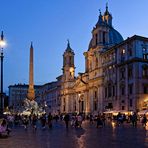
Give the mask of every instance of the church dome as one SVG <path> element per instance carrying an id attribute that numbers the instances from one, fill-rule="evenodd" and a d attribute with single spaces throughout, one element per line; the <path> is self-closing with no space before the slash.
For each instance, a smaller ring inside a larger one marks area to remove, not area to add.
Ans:
<path id="1" fill-rule="evenodd" d="M 113 46 L 117 44 L 118 44 L 124 40 L 120 33 L 112 27 L 108 26 L 106 27 L 109 27 L 109 34 L 108 32 L 109 37 L 109 41 L 106 45 L 105 43 L 105 46 Z M 92 41 L 90 41 L 88 49 L 95 47 L 93 45 L 93 39 L 90 40 Z"/>
<path id="2" fill-rule="evenodd" d="M 109 43 L 107 44 L 112 45 L 114 45 L 119 43 L 123 41 L 123 37 L 121 35 L 118 31 L 111 27 L 110 26 L 109 33 Z"/>
<path id="3" fill-rule="evenodd" d="M 94 48 L 98 45 L 105 46 L 103 47 L 107 46 L 108 47 L 113 46 L 117 44 L 118 44 L 123 41 L 123 38 L 119 32 L 113 28 L 112 23 L 112 16 L 109 12 L 108 10 L 108 6 L 106 6 L 106 10 L 103 16 L 102 15 L 100 10 L 100 13 L 98 21 L 93 29 L 92 34 L 92 38 L 89 44 L 88 51 L 90 48 Z"/>

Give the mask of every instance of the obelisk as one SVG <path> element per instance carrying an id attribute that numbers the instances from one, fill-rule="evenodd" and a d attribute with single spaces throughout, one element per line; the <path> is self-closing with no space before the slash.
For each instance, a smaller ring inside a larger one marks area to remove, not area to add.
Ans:
<path id="1" fill-rule="evenodd" d="M 33 46 L 31 41 L 30 52 L 30 56 L 29 71 L 29 85 L 28 92 L 27 96 L 30 101 L 34 100 L 35 98 L 34 83 L 34 78 L 33 63 Z"/>

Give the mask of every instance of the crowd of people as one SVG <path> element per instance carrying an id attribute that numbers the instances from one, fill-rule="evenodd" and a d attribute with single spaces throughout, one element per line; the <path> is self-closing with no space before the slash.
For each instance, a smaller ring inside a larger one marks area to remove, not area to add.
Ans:
<path id="1" fill-rule="evenodd" d="M 17 114 L 13 115 L 10 114 L 0 119 L 0 136 L 4 133 L 6 133 L 8 136 L 13 126 L 20 126 L 20 125 L 24 127 L 24 131 L 28 129 L 28 127 L 32 127 L 32 128 L 35 132 L 39 126 L 43 129 L 42 130 L 46 129 L 47 128 L 52 129 L 53 127 L 53 120 L 55 120 L 55 122 L 61 121 L 66 124 L 65 125 L 66 129 L 70 128 L 68 127 L 70 126 L 76 128 L 82 128 L 82 125 L 83 121 L 87 120 L 88 121 L 89 119 L 90 124 L 95 124 L 97 128 L 101 127 L 105 127 L 107 123 L 107 125 L 112 122 L 114 122 L 116 126 L 118 126 L 122 125 L 126 122 L 127 123 L 131 123 L 133 127 L 137 127 L 137 123 L 139 120 L 139 116 L 135 113 L 134 113 L 131 115 L 126 115 L 119 112 L 116 116 L 107 116 L 104 112 L 103 114 L 99 113 L 96 115 L 90 114 L 86 116 L 83 114 L 70 114 L 52 115 L 51 113 L 47 114 L 43 114 L 40 116 L 34 115 L 36 114 L 26 115 L 21 115 Z M 146 115 L 143 115 L 140 121 L 143 127 L 146 127 L 147 119 Z"/>

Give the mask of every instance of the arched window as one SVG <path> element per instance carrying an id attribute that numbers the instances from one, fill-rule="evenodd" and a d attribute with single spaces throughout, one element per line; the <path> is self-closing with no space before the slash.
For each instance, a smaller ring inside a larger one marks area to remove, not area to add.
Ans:
<path id="1" fill-rule="evenodd" d="M 64 97 L 63 99 L 63 111 L 65 112 L 66 105 L 66 101 Z"/>
<path id="2" fill-rule="evenodd" d="M 105 99 L 107 96 L 107 87 L 105 87 Z"/>
<path id="3" fill-rule="evenodd" d="M 142 68 L 142 76 L 144 77 L 148 77 L 148 65 L 143 65 Z"/>
<path id="4" fill-rule="evenodd" d="M 76 100 L 74 100 L 74 111 L 76 111 Z"/>
<path id="5" fill-rule="evenodd" d="M 126 53 L 125 49 L 122 49 L 121 52 L 121 62 L 124 62 L 125 60 L 125 51 Z"/>
<path id="6" fill-rule="evenodd" d="M 125 85 L 123 83 L 120 87 L 120 93 L 121 95 L 125 95 Z"/>
<path id="7" fill-rule="evenodd" d="M 97 91 L 94 91 L 94 110 L 95 112 L 98 108 L 98 102 Z"/>
<path id="8" fill-rule="evenodd" d="M 130 65 L 128 67 L 128 78 L 132 78 L 133 74 L 133 67 L 134 66 Z"/>
<path id="9" fill-rule="evenodd" d="M 98 39 L 98 34 L 95 34 L 95 43 L 97 47 Z"/>
<path id="10" fill-rule="evenodd" d="M 103 32 L 103 44 L 107 43 L 106 42 L 106 32 Z"/>
<path id="11" fill-rule="evenodd" d="M 128 55 L 129 57 L 132 56 L 133 52 L 132 53 L 133 45 L 132 43 L 131 43 L 127 45 Z"/>
<path id="12" fill-rule="evenodd" d="M 125 77 L 125 68 L 123 67 L 121 68 L 120 69 L 120 79 L 124 79 Z"/>
<path id="13" fill-rule="evenodd" d="M 108 85 L 108 97 L 111 97 L 112 95 L 112 90 L 110 82 Z"/>
<path id="14" fill-rule="evenodd" d="M 89 69 L 91 72 L 92 68 L 92 63 L 89 59 Z"/>
<path id="15" fill-rule="evenodd" d="M 98 58 L 96 56 L 96 65 L 95 65 L 97 69 L 98 65 Z"/>

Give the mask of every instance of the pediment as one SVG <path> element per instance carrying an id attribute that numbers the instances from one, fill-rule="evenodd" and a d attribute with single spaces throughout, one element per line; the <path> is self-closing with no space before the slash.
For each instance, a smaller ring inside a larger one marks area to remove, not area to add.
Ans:
<path id="1" fill-rule="evenodd" d="M 86 85 L 83 81 L 79 80 L 77 80 L 74 86 L 75 88 L 80 87 L 86 86 Z"/>

